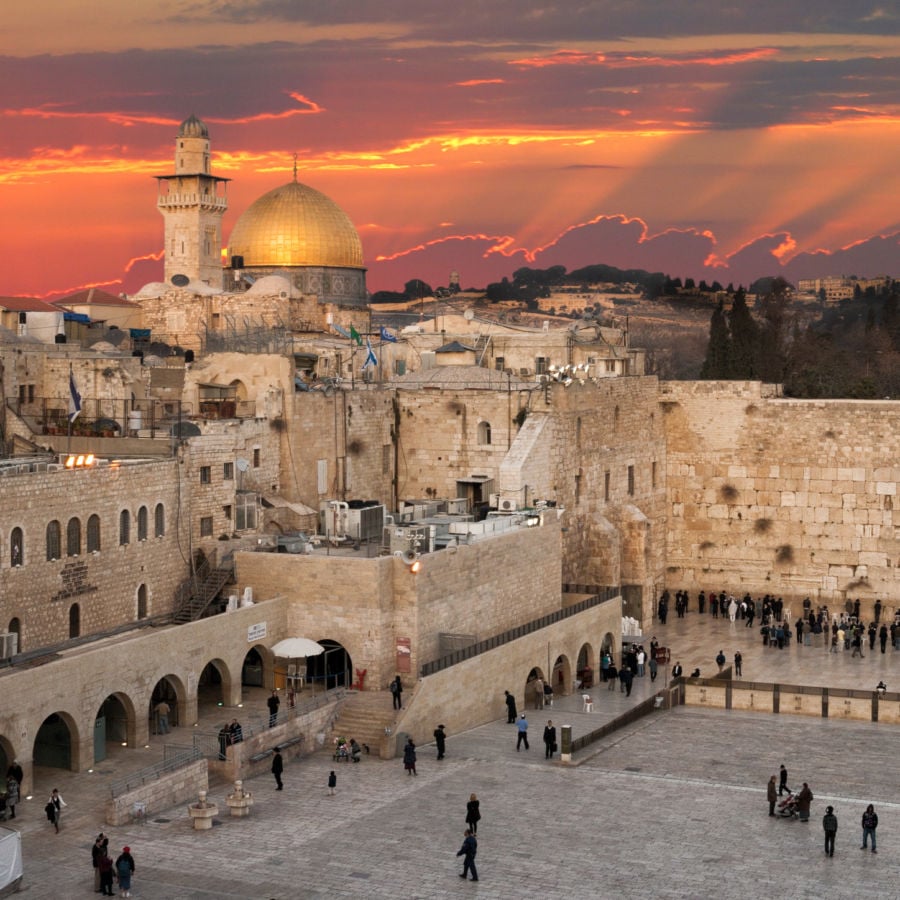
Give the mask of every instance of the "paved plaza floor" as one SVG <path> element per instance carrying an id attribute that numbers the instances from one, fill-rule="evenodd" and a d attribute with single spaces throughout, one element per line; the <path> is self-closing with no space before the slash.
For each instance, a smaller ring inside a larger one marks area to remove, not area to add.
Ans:
<path id="1" fill-rule="evenodd" d="M 26 871 L 23 892 L 35 897 L 78 898 L 92 892 L 91 845 L 98 831 L 108 832 L 115 853 L 128 843 L 138 864 L 132 894 L 138 900 L 253 900 L 338 897 L 645 898 L 894 897 L 900 883 L 900 788 L 897 776 L 898 728 L 878 724 L 686 708 L 656 712 L 590 747 L 572 767 L 544 759 L 541 731 L 548 717 L 582 734 L 652 694 L 664 678 L 655 685 L 638 678 L 631 697 L 594 687 L 595 713 L 582 714 L 580 695 L 557 699 L 553 709 L 529 710 L 531 750 L 516 752 L 514 728 L 503 719 L 457 735 L 448 724 L 447 759 L 437 763 L 433 745 L 420 746 L 418 776 L 406 775 L 401 761 L 366 757 L 361 764 L 335 766 L 327 753 L 312 754 L 287 766 L 284 791 L 276 793 L 271 775 L 247 781 L 256 802 L 247 820 L 221 815 L 211 832 L 192 832 L 185 807 L 168 810 L 143 824 L 107 830 L 101 819 L 109 781 L 147 763 L 144 755 L 158 751 L 164 738 L 154 738 L 151 751 L 119 750 L 92 775 L 38 769 L 34 800 L 23 803 L 14 824 L 22 831 Z M 792 647 L 782 651 L 763 649 L 758 630 L 694 615 L 648 629 L 686 668 L 712 675 L 718 650 L 743 652 L 745 677 L 763 681 L 870 688 L 880 679 L 898 687 L 900 653 L 868 654 L 862 660 L 820 648 Z M 792 786 L 808 781 L 815 795 L 810 823 L 768 817 L 764 786 L 782 761 L 788 766 Z M 477 883 L 463 883 L 455 854 L 462 842 L 466 802 L 473 791 L 481 800 Z M 878 855 L 861 851 L 860 816 L 870 801 L 879 813 Z M 44 793 L 57 785 L 68 803 L 58 836 L 43 817 Z M 821 820 L 826 804 L 834 805 L 840 823 L 835 858 L 824 857 Z M 229 785 L 213 785 L 211 795 L 224 811 Z M 329 797 L 325 781 L 332 767 L 338 773 L 337 793 Z"/>

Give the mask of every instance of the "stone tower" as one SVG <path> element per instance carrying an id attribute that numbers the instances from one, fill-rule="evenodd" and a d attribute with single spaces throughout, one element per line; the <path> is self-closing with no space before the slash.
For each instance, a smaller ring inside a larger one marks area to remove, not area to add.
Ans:
<path id="1" fill-rule="evenodd" d="M 208 128 L 193 114 L 180 125 L 176 141 L 174 174 L 157 176 L 158 186 L 157 206 L 165 221 L 164 268 L 166 283 L 185 284 L 179 276 L 220 289 L 223 285 L 221 220 L 227 207 L 226 187 L 228 180 L 210 175 L 210 148 Z"/>

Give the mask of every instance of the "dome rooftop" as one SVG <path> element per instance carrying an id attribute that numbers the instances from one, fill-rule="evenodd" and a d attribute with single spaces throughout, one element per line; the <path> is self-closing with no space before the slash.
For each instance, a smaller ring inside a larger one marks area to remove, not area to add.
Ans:
<path id="1" fill-rule="evenodd" d="M 363 256 L 360 238 L 348 215 L 331 198 L 308 186 L 294 181 L 270 191 L 258 199 L 240 216 L 231 233 L 228 248 L 229 256 L 243 256 L 244 268 L 265 267 L 295 267 L 312 266 L 354 268 L 363 268 Z"/>
<path id="2" fill-rule="evenodd" d="M 179 127 L 178 137 L 204 138 L 208 139 L 209 136 L 207 127 L 203 121 L 198 118 L 192 113 L 188 118 L 183 121 Z"/>

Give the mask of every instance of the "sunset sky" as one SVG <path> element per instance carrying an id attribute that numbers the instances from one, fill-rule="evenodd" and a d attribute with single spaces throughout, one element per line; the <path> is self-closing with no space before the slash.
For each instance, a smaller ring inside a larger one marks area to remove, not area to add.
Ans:
<path id="1" fill-rule="evenodd" d="M 151 0 L 15 0 L 3 6 L 0 78 L 0 230 L 6 265 L 0 294 L 52 297 L 93 285 L 118 294 L 162 277 L 162 228 L 153 176 L 171 171 L 177 125 L 193 112 L 209 126 L 214 174 L 229 178 L 225 241 L 240 213 L 258 196 L 290 180 L 296 152 L 300 180 L 326 193 L 348 212 L 361 234 L 371 290 L 397 289 L 416 276 L 438 287 L 456 270 L 463 286 L 482 286 L 524 266 L 608 264 L 744 284 L 761 275 L 887 274 L 900 277 L 900 6 L 896 0 L 757 0 L 738 4 L 729 0 L 455 0 Z"/>

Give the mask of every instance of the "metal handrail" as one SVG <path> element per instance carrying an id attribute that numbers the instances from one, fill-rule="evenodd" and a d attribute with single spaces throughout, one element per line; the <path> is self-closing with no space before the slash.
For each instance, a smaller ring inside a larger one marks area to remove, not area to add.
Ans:
<path id="1" fill-rule="evenodd" d="M 164 761 L 144 768 L 115 781 L 110 784 L 111 797 L 115 798 L 135 788 L 156 780 L 162 775 L 175 771 L 203 758 L 203 754 L 195 747 L 178 747 L 175 752 L 170 753 L 167 746 Z"/>
<path id="2" fill-rule="evenodd" d="M 556 623 L 564 619 L 611 600 L 620 595 L 621 589 L 617 587 L 607 587 L 598 593 L 575 604 L 560 609 L 539 618 L 446 655 L 438 659 L 424 664 L 421 668 L 422 677 L 434 674 L 442 670 Z"/>

